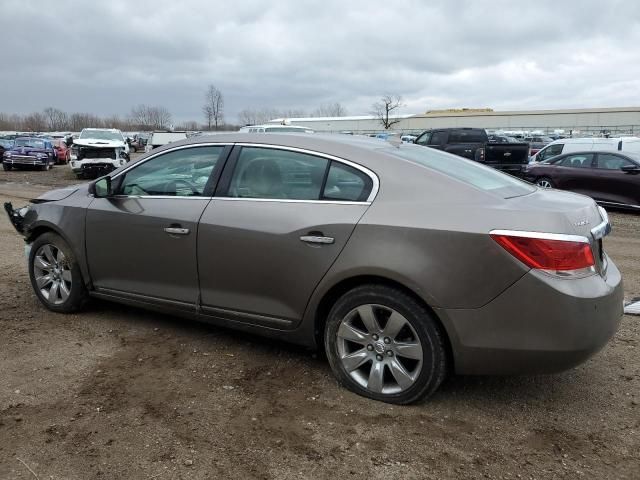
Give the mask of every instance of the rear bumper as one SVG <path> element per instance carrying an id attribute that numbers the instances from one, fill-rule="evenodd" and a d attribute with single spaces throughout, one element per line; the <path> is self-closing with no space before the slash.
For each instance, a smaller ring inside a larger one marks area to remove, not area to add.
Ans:
<path id="1" fill-rule="evenodd" d="M 531 271 L 491 302 L 479 309 L 437 309 L 451 340 L 456 372 L 460 374 L 517 374 L 550 373 L 569 369 L 583 362 L 600 350 L 616 332 L 623 313 L 623 287 L 620 273 L 615 265 L 609 260 L 606 276 L 594 275 L 587 278 L 564 280 L 536 271 Z"/>

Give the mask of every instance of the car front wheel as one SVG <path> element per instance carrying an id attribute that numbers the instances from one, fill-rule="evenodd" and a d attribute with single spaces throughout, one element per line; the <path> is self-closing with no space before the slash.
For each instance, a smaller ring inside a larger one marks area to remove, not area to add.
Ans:
<path id="1" fill-rule="evenodd" d="M 69 246 L 59 235 L 52 233 L 46 233 L 36 238 L 32 244 L 29 256 L 29 269 L 31 284 L 39 300 L 50 310 L 61 313 L 69 313 L 79 310 L 88 299 L 88 295 L 79 266 Z"/>
<path id="2" fill-rule="evenodd" d="M 444 332 L 431 312 L 414 298 L 401 290 L 381 285 L 365 285 L 349 291 L 336 302 L 327 319 L 324 342 L 327 356 L 332 369 L 339 382 L 351 391 L 372 399 L 395 404 L 407 404 L 426 398 L 434 392 L 446 377 L 448 364 Z"/>
<path id="3" fill-rule="evenodd" d="M 554 188 L 554 185 L 552 181 L 547 177 L 543 177 L 536 180 L 535 184 L 540 187 L 545 189 Z"/>

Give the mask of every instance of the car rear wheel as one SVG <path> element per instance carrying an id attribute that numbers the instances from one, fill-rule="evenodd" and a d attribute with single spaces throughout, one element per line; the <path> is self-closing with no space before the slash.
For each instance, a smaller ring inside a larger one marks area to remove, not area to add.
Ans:
<path id="1" fill-rule="evenodd" d="M 40 166 L 40 169 L 43 171 L 48 171 L 50 168 L 50 164 L 48 163 L 45 164 Z"/>
<path id="2" fill-rule="evenodd" d="M 11 165 L 3 164 L 3 169 L 6 171 L 8 171 L 12 169 Z"/>
<path id="3" fill-rule="evenodd" d="M 554 188 L 554 185 L 550 178 L 546 177 L 542 177 L 538 179 L 537 179 L 535 183 L 539 187 L 548 189 L 549 188 Z"/>
<path id="4" fill-rule="evenodd" d="M 338 300 L 328 315 L 324 340 L 326 353 L 334 374 L 342 385 L 354 392 L 372 399 L 395 404 L 407 404 L 426 398 L 436 390 L 447 375 L 447 355 L 444 333 L 431 312 L 415 299 L 401 290 L 381 285 L 365 285 L 351 290 Z"/>
<path id="5" fill-rule="evenodd" d="M 79 266 L 69 246 L 60 236 L 53 233 L 46 233 L 36 238 L 32 244 L 29 259 L 29 273 L 32 286 L 39 300 L 49 309 L 56 312 L 67 313 L 79 310 L 88 299 L 88 295 Z"/>

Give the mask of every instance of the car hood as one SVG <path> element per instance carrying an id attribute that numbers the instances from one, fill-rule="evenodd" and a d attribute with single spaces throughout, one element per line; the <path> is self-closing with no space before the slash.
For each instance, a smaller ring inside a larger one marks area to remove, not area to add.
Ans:
<path id="1" fill-rule="evenodd" d="M 80 184 L 58 189 L 49 191 L 43 194 L 36 198 L 31 200 L 31 203 L 44 203 L 58 201 L 67 198 L 74 193 L 80 189 L 86 189 L 88 185 L 84 184 Z"/>
<path id="2" fill-rule="evenodd" d="M 73 143 L 79 146 L 85 146 L 97 148 L 124 148 L 125 145 L 123 141 L 114 140 L 110 140 L 96 139 L 87 138 L 85 139 L 75 139 Z"/>

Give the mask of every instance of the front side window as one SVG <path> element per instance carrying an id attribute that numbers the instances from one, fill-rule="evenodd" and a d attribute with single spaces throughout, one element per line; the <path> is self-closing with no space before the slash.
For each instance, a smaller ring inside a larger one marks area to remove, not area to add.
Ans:
<path id="1" fill-rule="evenodd" d="M 449 138 L 448 140 L 449 144 L 455 144 L 478 143 L 482 143 L 486 142 L 486 138 L 482 132 L 474 131 L 456 130 L 458 131 L 453 131 L 449 134 Z"/>
<path id="2" fill-rule="evenodd" d="M 620 169 L 625 166 L 633 166 L 634 163 L 624 158 L 617 155 L 611 154 L 604 154 L 600 153 L 602 154 L 598 154 L 597 169 L 605 169 L 616 170 Z"/>
<path id="3" fill-rule="evenodd" d="M 415 141 L 415 143 L 421 145 L 425 145 L 429 144 L 429 141 L 431 136 L 431 132 L 425 132 L 425 133 L 419 136 Z"/>
<path id="4" fill-rule="evenodd" d="M 180 197 L 203 196 L 206 184 L 223 151 L 224 146 L 206 146 L 180 149 L 162 154 L 147 161 L 126 172 L 117 191 L 119 195 L 142 196 L 173 196 Z"/>
<path id="5" fill-rule="evenodd" d="M 227 196 L 239 198 L 283 199 L 306 200 L 319 200 L 322 186 L 329 160 L 312 155 L 296 152 L 271 148 L 253 147 L 243 147 L 235 167 Z"/>

